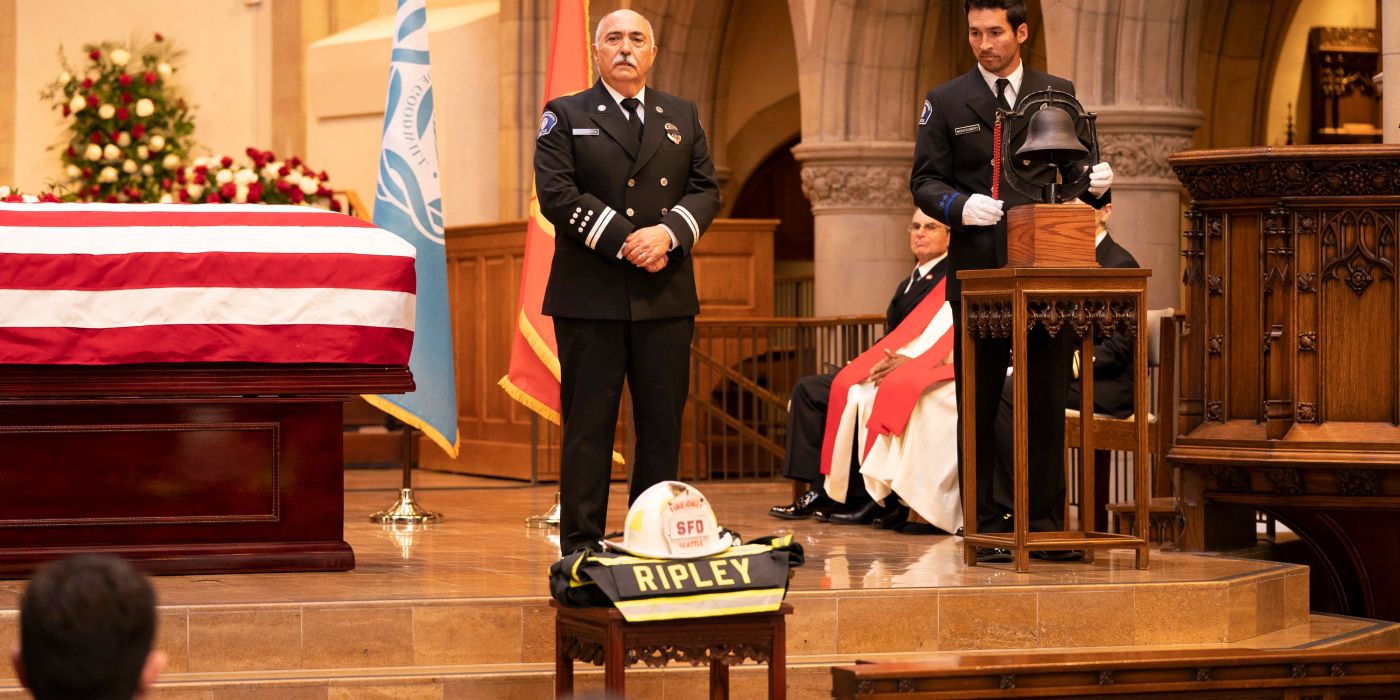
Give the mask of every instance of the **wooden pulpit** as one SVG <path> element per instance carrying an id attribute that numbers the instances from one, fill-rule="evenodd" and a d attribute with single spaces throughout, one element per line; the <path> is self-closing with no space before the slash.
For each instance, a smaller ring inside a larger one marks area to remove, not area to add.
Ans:
<path id="1" fill-rule="evenodd" d="M 1253 518 L 1214 517 L 1231 508 L 1270 513 L 1301 538 L 1317 558 L 1312 579 L 1314 609 L 1400 621 L 1400 463 L 1400 285 L 1396 283 L 1397 229 L 1400 225 L 1400 146 L 1308 146 L 1184 151 L 1168 159 L 1193 198 L 1182 243 L 1184 297 L 1189 334 L 1181 350 L 1179 434 L 1167 460 L 1183 470 L 1183 494 L 1188 520 L 1185 548 L 1200 550 L 1213 540 L 1255 542 Z"/>

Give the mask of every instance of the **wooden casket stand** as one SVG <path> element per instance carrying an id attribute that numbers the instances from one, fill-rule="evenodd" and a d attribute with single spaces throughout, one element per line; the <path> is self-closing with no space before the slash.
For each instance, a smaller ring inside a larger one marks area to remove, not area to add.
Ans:
<path id="1" fill-rule="evenodd" d="M 343 538 L 342 406 L 350 396 L 362 393 L 404 393 L 415 386 L 407 366 L 231 364 L 0 366 L 0 574 L 20 577 L 47 560 L 90 551 L 125 556 L 152 573 L 190 573 L 347 570 L 354 567 L 354 554 Z"/>

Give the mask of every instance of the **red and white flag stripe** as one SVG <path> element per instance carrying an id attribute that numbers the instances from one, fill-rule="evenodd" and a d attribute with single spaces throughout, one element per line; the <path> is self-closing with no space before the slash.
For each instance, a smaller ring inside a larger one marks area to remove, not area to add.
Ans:
<path id="1" fill-rule="evenodd" d="M 107 364 L 161 362 L 315 362 L 405 364 L 412 344 L 415 302 L 414 247 L 397 236 L 352 217 L 310 208 L 249 205 L 0 204 L 0 364 Z"/>

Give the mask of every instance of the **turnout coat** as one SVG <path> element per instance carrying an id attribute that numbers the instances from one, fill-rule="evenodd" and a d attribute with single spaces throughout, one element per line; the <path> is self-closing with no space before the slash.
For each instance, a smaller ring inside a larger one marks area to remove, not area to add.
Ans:
<path id="1" fill-rule="evenodd" d="M 699 312 L 691 253 L 719 209 L 718 185 L 695 103 L 647 87 L 645 94 L 643 135 L 638 146 L 634 128 L 600 80 L 587 90 L 552 100 L 547 104 L 538 134 L 535 158 L 536 188 L 540 211 L 554 228 L 555 251 L 543 306 L 544 314 L 571 318 L 609 320 L 649 320 L 691 316 Z M 626 237 L 636 229 L 657 224 L 666 224 L 677 239 L 666 268 L 652 274 L 618 257 Z"/>

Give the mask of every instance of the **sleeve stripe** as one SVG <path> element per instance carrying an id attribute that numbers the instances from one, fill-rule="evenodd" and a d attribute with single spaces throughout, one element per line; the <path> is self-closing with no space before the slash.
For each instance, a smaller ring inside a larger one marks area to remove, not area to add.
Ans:
<path id="1" fill-rule="evenodd" d="M 683 206 L 675 206 L 672 211 L 681 215 L 691 230 L 695 242 L 699 242 L 700 232 L 697 222 L 691 213 Z"/>
<path id="2" fill-rule="evenodd" d="M 605 207 L 596 220 L 585 240 L 585 244 L 591 249 L 596 249 L 597 242 L 610 221 L 616 213 L 611 207 Z"/>

